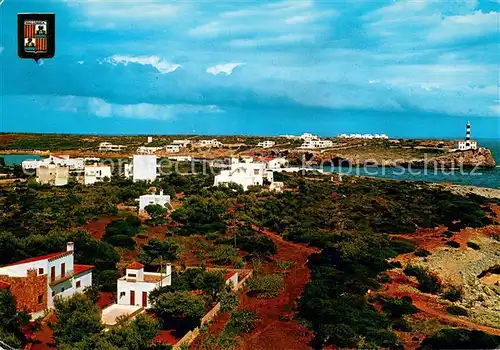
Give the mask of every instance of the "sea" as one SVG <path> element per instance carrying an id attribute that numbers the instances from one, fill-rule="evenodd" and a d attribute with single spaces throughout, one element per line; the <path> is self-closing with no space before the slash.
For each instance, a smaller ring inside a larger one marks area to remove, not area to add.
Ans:
<path id="1" fill-rule="evenodd" d="M 438 183 L 449 183 L 461 185 L 467 185 L 492 188 L 500 189 L 500 139 L 478 139 L 479 146 L 487 148 L 491 150 L 496 162 L 496 167 L 491 169 L 461 170 L 446 170 L 444 171 L 436 169 L 405 169 L 386 167 L 324 167 L 323 170 L 330 172 L 354 175 L 367 176 L 400 180 L 405 180 L 422 181 Z M 20 164 L 23 161 L 29 159 L 43 159 L 40 156 L 27 154 L 1 155 L 0 156 L 4 158 L 6 165 Z"/>
<path id="2" fill-rule="evenodd" d="M 400 180 L 404 180 L 421 181 L 437 183 L 448 183 L 462 185 L 467 185 L 500 189 L 500 139 L 477 139 L 479 146 L 490 149 L 496 162 L 496 167 L 491 169 L 455 170 L 423 169 L 406 169 L 386 167 L 323 167 L 323 171 L 353 175 L 367 176 Z"/>

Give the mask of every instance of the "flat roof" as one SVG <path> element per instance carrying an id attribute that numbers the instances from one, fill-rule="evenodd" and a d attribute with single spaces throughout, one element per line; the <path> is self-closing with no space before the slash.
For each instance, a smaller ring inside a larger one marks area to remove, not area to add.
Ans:
<path id="1" fill-rule="evenodd" d="M 116 319 L 121 316 L 127 314 L 132 316 L 143 308 L 135 305 L 127 305 L 113 304 L 108 307 L 102 310 L 101 322 L 105 325 L 111 326 L 116 325 Z"/>

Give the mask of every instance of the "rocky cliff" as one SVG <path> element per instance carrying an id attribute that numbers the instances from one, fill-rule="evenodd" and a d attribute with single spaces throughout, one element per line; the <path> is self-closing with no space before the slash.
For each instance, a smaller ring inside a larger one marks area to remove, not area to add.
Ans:
<path id="1" fill-rule="evenodd" d="M 444 155 L 418 161 L 412 162 L 409 164 L 413 167 L 423 166 L 424 164 L 428 167 L 461 168 L 459 167 L 470 168 L 478 167 L 483 168 L 493 168 L 496 164 L 491 152 L 489 149 L 482 148 L 477 150 L 463 151 L 452 152 Z"/>

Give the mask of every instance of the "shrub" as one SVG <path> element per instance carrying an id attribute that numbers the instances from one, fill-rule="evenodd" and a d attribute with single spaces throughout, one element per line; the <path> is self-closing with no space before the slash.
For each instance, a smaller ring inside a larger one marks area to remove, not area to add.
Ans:
<path id="1" fill-rule="evenodd" d="M 430 255 L 431 254 L 428 250 L 419 248 L 420 249 L 417 249 L 414 253 L 415 256 L 420 257 L 426 257 Z"/>
<path id="2" fill-rule="evenodd" d="M 131 237 L 126 235 L 119 234 L 107 238 L 105 241 L 110 244 L 114 246 L 119 247 L 130 249 L 134 248 L 136 243 L 135 242 Z"/>
<path id="3" fill-rule="evenodd" d="M 420 266 L 411 265 L 407 265 L 403 271 L 407 276 L 414 276 L 416 277 L 420 275 L 425 274 L 425 269 Z"/>
<path id="4" fill-rule="evenodd" d="M 436 293 L 441 291 L 441 285 L 439 280 L 436 275 L 431 273 L 427 271 L 421 266 L 408 265 L 404 270 L 404 273 L 409 276 L 415 276 L 419 284 L 419 288 L 422 292 L 429 293 Z"/>
<path id="5" fill-rule="evenodd" d="M 293 267 L 294 263 L 290 261 L 279 260 L 277 263 L 278 267 L 281 269 L 287 270 Z"/>
<path id="6" fill-rule="evenodd" d="M 446 291 L 443 295 L 444 298 L 450 301 L 454 302 L 460 300 L 462 297 L 462 290 L 456 287 L 450 287 L 450 288 L 446 290 Z"/>
<path id="7" fill-rule="evenodd" d="M 415 244 L 411 242 L 406 240 L 400 239 L 391 239 L 390 244 L 392 249 L 399 254 L 409 253 L 414 251 L 415 249 Z"/>
<path id="8" fill-rule="evenodd" d="M 459 248 L 460 247 L 460 243 L 459 243 L 455 241 L 447 241 L 446 244 L 451 247 L 455 248 Z"/>
<path id="9" fill-rule="evenodd" d="M 427 350 L 428 349 L 492 349 L 497 348 L 500 344 L 500 336 L 494 336 L 478 330 L 458 329 L 441 329 L 441 330 L 429 337 L 423 340 L 421 344 L 421 349 Z"/>
<path id="10" fill-rule="evenodd" d="M 468 312 L 467 310 L 463 308 L 458 306 L 453 305 L 448 307 L 446 309 L 449 314 L 461 316 L 468 316 Z"/>
<path id="11" fill-rule="evenodd" d="M 468 247 L 473 249 L 476 250 L 480 250 L 480 246 L 477 244 L 471 241 L 468 241 L 467 244 Z"/>
<path id="12" fill-rule="evenodd" d="M 377 281 L 380 283 L 390 283 L 392 281 L 391 277 L 387 274 L 386 273 L 382 273 L 377 277 Z"/>
<path id="13" fill-rule="evenodd" d="M 271 298 L 277 296 L 282 289 L 284 284 L 283 277 L 279 274 L 270 274 L 251 278 L 248 282 L 248 287 L 250 291 L 256 294 L 260 297 L 265 298 Z"/>
<path id="14" fill-rule="evenodd" d="M 234 247 L 227 245 L 220 245 L 212 252 L 211 256 L 214 260 L 214 263 L 222 265 L 229 265 L 238 261 L 240 257 L 237 251 Z"/>
<path id="15" fill-rule="evenodd" d="M 400 318 L 402 319 L 397 319 L 393 322 L 392 329 L 404 332 L 409 332 L 413 329 L 412 328 L 408 321 L 405 321 L 407 320 Z"/>
<path id="16" fill-rule="evenodd" d="M 386 298 L 381 300 L 382 309 L 385 313 L 389 315 L 389 317 L 394 319 L 398 319 L 405 315 L 415 313 L 419 310 L 412 304 L 412 298 L 404 298 L 400 299 L 392 298 Z"/>
<path id="17" fill-rule="evenodd" d="M 221 311 L 224 312 L 230 311 L 235 309 L 239 304 L 239 299 L 236 293 L 229 288 L 225 288 L 219 295 L 218 297 L 220 301 L 221 305 Z"/>
<path id="18" fill-rule="evenodd" d="M 455 233 L 448 230 L 446 231 L 443 232 L 443 233 L 447 238 L 451 238 L 454 234 Z"/>
<path id="19" fill-rule="evenodd" d="M 257 314 L 254 312 L 246 310 L 238 310 L 240 311 L 235 311 L 231 313 L 231 317 L 227 325 L 228 330 L 235 334 L 242 333 L 250 333 L 255 327 L 255 323 L 258 319 Z"/>

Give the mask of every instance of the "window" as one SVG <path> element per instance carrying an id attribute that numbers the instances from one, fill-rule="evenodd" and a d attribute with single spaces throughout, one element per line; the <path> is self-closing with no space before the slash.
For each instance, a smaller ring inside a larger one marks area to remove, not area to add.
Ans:
<path id="1" fill-rule="evenodd" d="M 38 304 L 42 304 L 43 302 L 43 295 L 39 295 L 38 298 Z"/>
<path id="2" fill-rule="evenodd" d="M 55 281 L 56 272 L 55 270 L 55 266 L 52 266 L 51 269 L 51 282 Z"/>
<path id="3" fill-rule="evenodd" d="M 43 268 L 39 268 L 38 270 L 38 274 L 41 275 L 45 274 L 44 273 L 44 269 Z"/>
<path id="4" fill-rule="evenodd" d="M 52 296 L 53 298 L 56 294 L 55 291 L 52 291 Z"/>
<path id="5" fill-rule="evenodd" d="M 136 278 L 136 274 L 130 273 L 129 272 L 128 277 Z"/>
<path id="6" fill-rule="evenodd" d="M 61 292 L 64 292 L 65 290 L 65 288 L 63 286 L 61 289 Z"/>
<path id="7" fill-rule="evenodd" d="M 76 288 L 80 288 L 81 286 L 81 281 L 79 280 L 80 281 L 76 281 Z"/>
<path id="8" fill-rule="evenodd" d="M 62 263 L 61 266 L 61 278 L 64 278 L 65 276 L 65 263 Z"/>
<path id="9" fill-rule="evenodd" d="M 259 175 L 259 169 L 254 169 L 254 175 Z"/>

